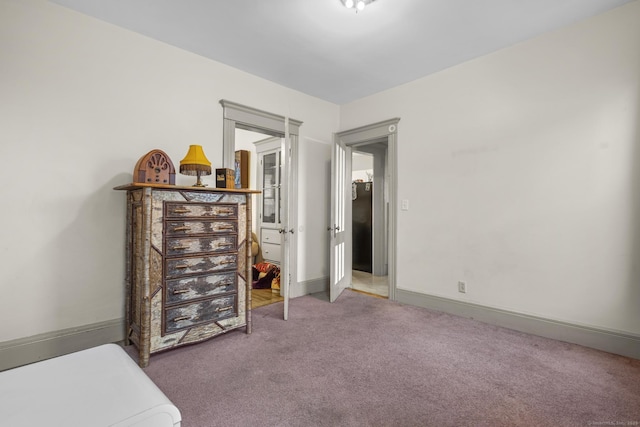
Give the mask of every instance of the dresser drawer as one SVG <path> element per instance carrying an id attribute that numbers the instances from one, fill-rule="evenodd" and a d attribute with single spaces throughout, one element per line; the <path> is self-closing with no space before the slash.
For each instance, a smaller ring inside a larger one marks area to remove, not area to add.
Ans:
<path id="1" fill-rule="evenodd" d="M 237 218 L 238 212 L 238 208 L 236 204 L 221 204 L 199 203 L 165 202 L 165 212 L 164 214 L 166 218 L 195 218 L 199 217 L 212 218 L 224 218 L 233 219 Z"/>
<path id="2" fill-rule="evenodd" d="M 262 247 L 262 251 L 263 257 L 266 261 L 272 261 L 277 263 L 281 263 L 281 256 L 282 246 L 269 243 L 263 243 Z"/>
<path id="3" fill-rule="evenodd" d="M 166 222 L 165 226 L 166 234 L 179 236 L 184 235 L 204 234 L 227 233 L 237 233 L 237 221 L 208 221 L 204 220 L 200 221 L 175 221 L 171 220 Z"/>
<path id="4" fill-rule="evenodd" d="M 204 237 L 168 237 L 166 240 L 166 248 L 165 252 L 167 256 L 177 256 L 187 254 L 218 252 L 231 252 L 237 250 L 237 235 L 216 235 Z"/>
<path id="5" fill-rule="evenodd" d="M 263 228 L 261 232 L 261 239 L 263 244 L 265 243 L 280 244 L 281 242 L 282 235 L 275 229 L 265 229 Z"/>
<path id="6" fill-rule="evenodd" d="M 212 272 L 226 270 L 237 270 L 238 262 L 238 257 L 236 253 L 220 255 L 166 259 L 165 274 L 169 278 L 191 274 Z"/>
<path id="7" fill-rule="evenodd" d="M 200 324 L 212 322 L 231 317 L 237 316 L 236 295 L 229 295 L 223 297 L 175 307 L 165 310 L 165 331 L 168 333 Z"/>
<path id="8" fill-rule="evenodd" d="M 167 304 L 175 304 L 198 298 L 210 297 L 225 293 L 237 291 L 237 282 L 236 278 L 237 274 L 235 271 L 213 274 L 188 277 L 170 280 L 167 280 L 166 285 L 167 294 L 165 300 Z"/>

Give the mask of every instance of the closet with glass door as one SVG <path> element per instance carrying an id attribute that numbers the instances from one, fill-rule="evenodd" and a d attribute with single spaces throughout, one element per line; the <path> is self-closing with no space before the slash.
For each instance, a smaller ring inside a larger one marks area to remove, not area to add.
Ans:
<path id="1" fill-rule="evenodd" d="M 281 138 L 272 138 L 255 143 L 258 160 L 258 189 L 261 190 L 258 216 L 259 236 L 263 259 L 267 262 L 280 265 L 282 257 L 281 194 L 282 167 L 281 144 Z"/>

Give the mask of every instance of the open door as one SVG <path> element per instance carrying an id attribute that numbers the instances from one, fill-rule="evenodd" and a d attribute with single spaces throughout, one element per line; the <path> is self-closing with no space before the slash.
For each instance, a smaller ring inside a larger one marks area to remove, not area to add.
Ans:
<path id="1" fill-rule="evenodd" d="M 291 185 L 291 147 L 290 136 L 288 133 L 288 123 L 285 121 L 285 136 L 281 141 L 281 149 L 282 175 L 280 179 L 281 210 L 280 214 L 281 224 L 280 233 L 282 233 L 282 246 L 283 244 L 280 280 L 284 299 L 284 308 L 283 319 L 288 321 L 288 316 L 291 273 L 290 269 L 291 263 L 291 240 L 290 235 L 296 231 L 290 225 L 291 214 L 289 192 Z"/>
<path id="2" fill-rule="evenodd" d="M 352 267 L 351 248 L 351 239 L 344 238 L 351 232 L 350 218 L 351 214 L 351 194 L 349 190 L 351 181 L 351 162 L 347 161 L 351 155 L 351 149 L 336 137 L 332 153 L 331 174 L 331 222 L 328 229 L 331 233 L 330 246 L 330 301 L 334 302 L 339 296 L 343 290 L 351 285 L 351 271 Z"/>

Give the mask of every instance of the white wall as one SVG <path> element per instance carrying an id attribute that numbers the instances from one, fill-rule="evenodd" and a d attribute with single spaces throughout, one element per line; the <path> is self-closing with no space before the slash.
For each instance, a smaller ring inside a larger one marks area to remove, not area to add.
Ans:
<path id="1" fill-rule="evenodd" d="M 329 277 L 329 239 L 330 235 L 327 229 L 329 221 L 331 203 L 330 199 L 331 179 L 331 158 L 332 144 L 314 139 L 301 137 L 299 143 L 299 163 L 298 184 L 300 188 L 308 188 L 315 184 L 315 191 L 300 191 L 298 195 L 298 203 L 300 207 L 298 219 L 298 246 L 307 249 L 304 251 L 298 251 L 298 281 L 301 282 Z"/>
<path id="2" fill-rule="evenodd" d="M 222 98 L 303 121 L 300 137 L 330 142 L 339 120 L 339 107 L 181 50 L 41 0 L 0 0 L 0 158 L 4 161 L 0 173 L 2 208 L 0 212 L 0 253 L 2 264 L 0 310 L 6 326 L 0 329 L 0 342 L 123 317 L 125 193 L 114 191 L 113 187 L 131 182 L 136 161 L 153 148 L 165 150 L 177 168 L 190 144 L 201 144 L 214 167 L 222 167 L 222 108 L 218 101 Z M 313 194 L 324 190 L 323 183 L 309 180 L 301 191 Z M 309 265 L 305 271 L 311 279 L 323 273 L 323 265 Z M 307 230 L 323 227 L 325 218 L 308 218 Z M 177 183 L 191 185 L 193 177 L 178 176 Z M 203 180 L 214 187 L 213 175 Z"/>
<path id="3" fill-rule="evenodd" d="M 352 155 L 352 180 L 354 181 L 359 179 L 365 182 L 370 181 L 369 176 L 373 177 L 373 155 L 366 153 L 355 153 L 355 151 Z"/>
<path id="4" fill-rule="evenodd" d="M 254 143 L 256 142 L 271 137 L 268 135 L 236 128 L 235 133 L 235 150 L 245 150 L 250 152 L 249 159 L 249 187 L 253 189 L 258 189 L 257 185 L 258 165 L 258 158 L 256 148 Z M 256 236 L 259 236 L 258 229 L 258 212 L 260 197 L 255 195 L 253 202 L 252 219 L 252 229 Z"/>
<path id="5" fill-rule="evenodd" d="M 410 199 L 411 211 L 398 211 L 398 288 L 578 323 L 640 334 L 640 225 L 640 25 L 640 2 L 635 2 L 598 17 L 400 87 L 339 107 L 41 0 L 0 0 L 0 167 L 1 201 L 0 253 L 2 264 L 0 310 L 11 325 L 0 329 L 0 342 L 123 317 L 125 195 L 111 188 L 130 182 L 135 161 L 154 147 L 165 150 L 177 167 L 189 144 L 202 144 L 214 167 L 222 166 L 222 108 L 217 101 L 225 99 L 304 121 L 300 130 L 299 281 L 328 277 L 326 224 L 329 208 L 329 162 L 332 132 L 399 116 L 399 200 Z M 468 281 L 468 294 L 456 292 L 456 281 Z M 193 177 L 178 176 L 178 184 L 192 184 Z"/>
<path id="6" fill-rule="evenodd" d="M 640 2 L 634 2 L 603 15 L 347 105 L 341 108 L 341 129 L 348 129 L 394 117 L 400 117 L 398 150 L 399 200 L 410 199 L 410 211 L 398 211 L 398 288 L 580 324 L 640 334 L 640 118 Z M 457 280 L 467 280 L 467 294 L 457 293 Z"/>

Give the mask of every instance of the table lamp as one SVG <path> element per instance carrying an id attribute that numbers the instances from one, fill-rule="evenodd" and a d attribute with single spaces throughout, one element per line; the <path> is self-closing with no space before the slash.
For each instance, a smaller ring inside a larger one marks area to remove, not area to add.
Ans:
<path id="1" fill-rule="evenodd" d="M 211 162 L 206 158 L 201 145 L 190 145 L 189 150 L 184 159 L 180 161 L 180 173 L 187 175 L 197 175 L 197 182 L 192 186 L 197 187 L 205 187 L 206 185 L 202 184 L 200 177 L 203 175 L 209 175 L 212 173 Z"/>

